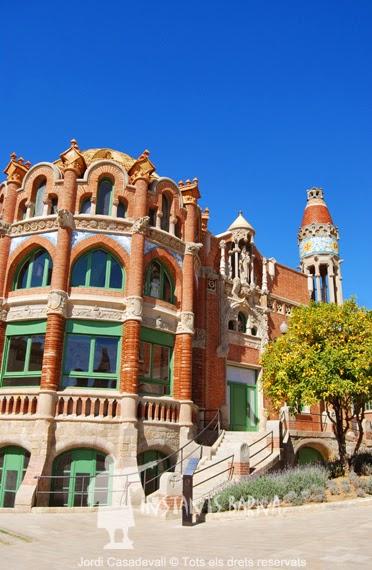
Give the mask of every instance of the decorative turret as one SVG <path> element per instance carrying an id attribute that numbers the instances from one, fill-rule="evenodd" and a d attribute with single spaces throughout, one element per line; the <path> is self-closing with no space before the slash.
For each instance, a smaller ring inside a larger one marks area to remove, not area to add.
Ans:
<path id="1" fill-rule="evenodd" d="M 228 231 L 231 237 L 220 242 L 221 255 L 220 266 L 220 274 L 231 279 L 237 279 L 243 285 L 248 285 L 255 286 L 254 260 L 255 256 L 253 245 L 254 241 L 255 230 L 251 225 L 244 217 L 241 210 L 234 222 L 229 226 Z"/>
<path id="2" fill-rule="evenodd" d="M 319 302 L 334 302 L 340 305 L 343 301 L 342 292 L 342 282 L 339 253 L 339 234 L 324 200 L 324 194 L 322 189 L 313 187 L 307 191 L 307 202 L 298 236 L 299 249 L 302 271 L 308 275 L 308 287 L 311 298 Z"/>

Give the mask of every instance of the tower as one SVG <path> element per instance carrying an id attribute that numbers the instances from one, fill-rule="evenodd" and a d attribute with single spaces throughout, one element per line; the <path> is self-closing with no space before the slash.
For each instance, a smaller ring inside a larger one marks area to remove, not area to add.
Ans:
<path id="1" fill-rule="evenodd" d="M 302 272 L 308 275 L 308 285 L 310 298 L 318 302 L 328 302 L 340 304 L 343 302 L 342 287 L 341 262 L 339 255 L 339 232 L 333 221 L 324 199 L 323 189 L 314 187 L 307 191 L 307 202 L 298 236 L 299 249 Z"/>

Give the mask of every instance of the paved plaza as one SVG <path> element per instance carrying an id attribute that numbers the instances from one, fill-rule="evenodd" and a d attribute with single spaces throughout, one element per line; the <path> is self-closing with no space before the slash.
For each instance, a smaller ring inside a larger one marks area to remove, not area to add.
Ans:
<path id="1" fill-rule="evenodd" d="M 86 568 L 158 567 L 163 568 L 243 568 L 298 567 L 314 569 L 333 569 L 372 568 L 372 503 L 361 504 L 335 510 L 330 508 L 309 510 L 302 509 L 285 515 L 250 517 L 243 520 L 212 520 L 191 528 L 181 527 L 179 521 L 146 517 L 142 514 L 135 514 L 135 526 L 128 531 L 135 547 L 131 550 L 109 550 L 102 547 L 109 541 L 106 530 L 97 528 L 97 514 L 92 512 L 78 513 L 6 513 L 0 514 L 0 567 L 12 570 L 54 570 Z"/>

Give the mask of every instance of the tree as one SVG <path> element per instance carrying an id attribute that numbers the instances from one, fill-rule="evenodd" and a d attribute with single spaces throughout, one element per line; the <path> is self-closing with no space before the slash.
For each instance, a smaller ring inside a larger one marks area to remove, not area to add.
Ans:
<path id="1" fill-rule="evenodd" d="M 266 349 L 262 357 L 263 373 L 263 387 L 276 409 L 285 402 L 294 413 L 300 411 L 302 405 L 312 405 L 323 401 L 337 441 L 340 459 L 343 465 L 347 468 L 349 459 L 346 447 L 346 435 L 354 419 L 358 424 L 358 437 L 353 454 L 359 450 L 363 437 L 363 422 L 366 403 L 372 399 L 372 312 L 358 306 L 354 300 L 350 300 L 341 305 L 312 302 L 310 306 L 295 308 L 289 322 L 288 332 L 267 345 Z"/>

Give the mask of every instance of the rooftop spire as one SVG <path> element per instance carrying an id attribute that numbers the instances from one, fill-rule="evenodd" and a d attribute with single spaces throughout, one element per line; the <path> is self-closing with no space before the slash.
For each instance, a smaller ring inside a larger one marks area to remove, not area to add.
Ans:
<path id="1" fill-rule="evenodd" d="M 333 225 L 333 221 L 327 206 L 324 200 L 324 193 L 322 188 L 312 187 L 307 192 L 307 202 L 303 216 L 301 226 L 302 228 L 308 225 L 315 223 L 328 223 Z"/>

